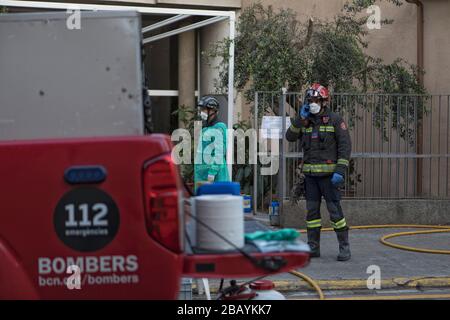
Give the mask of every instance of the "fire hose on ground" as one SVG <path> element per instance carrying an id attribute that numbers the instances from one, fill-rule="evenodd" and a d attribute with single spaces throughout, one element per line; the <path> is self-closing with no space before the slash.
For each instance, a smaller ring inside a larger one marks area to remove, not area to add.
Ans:
<path id="1" fill-rule="evenodd" d="M 387 239 L 398 237 L 424 234 L 441 233 L 450 232 L 450 226 L 428 225 L 419 225 L 397 224 L 390 225 L 372 225 L 356 226 L 350 227 L 351 230 L 372 229 L 398 228 L 419 229 L 431 229 L 433 230 L 417 231 L 399 232 L 385 235 L 380 238 L 380 242 L 384 245 L 397 249 L 421 253 L 440 254 L 450 254 L 450 250 L 441 250 L 420 248 L 397 244 L 387 241 Z M 289 272 L 289 273 L 306 281 L 317 293 L 320 300 L 326 300 L 325 296 L 318 283 L 305 274 L 294 270 Z M 450 295 L 433 295 L 427 297 L 442 298 L 450 298 Z M 321 231 L 335 231 L 331 228 L 325 228 Z M 299 230 L 302 232 L 306 232 L 306 230 Z"/>

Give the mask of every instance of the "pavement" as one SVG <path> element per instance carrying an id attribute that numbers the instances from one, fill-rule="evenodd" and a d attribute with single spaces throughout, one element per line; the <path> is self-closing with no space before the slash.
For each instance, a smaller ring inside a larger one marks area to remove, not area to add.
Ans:
<path id="1" fill-rule="evenodd" d="M 412 252 L 393 248 L 381 244 L 379 240 L 383 235 L 398 232 L 413 231 L 418 229 L 401 229 L 384 229 L 350 230 L 349 239 L 351 247 L 352 256 L 351 260 L 344 262 L 335 261 L 338 251 L 338 243 L 334 232 L 323 232 L 321 236 L 321 257 L 311 260 L 310 265 L 300 270 L 315 279 L 339 280 L 346 279 L 368 279 L 367 268 L 372 265 L 379 266 L 381 273 L 381 279 L 391 279 L 401 277 L 450 277 L 450 255 L 444 255 Z M 416 247 L 450 250 L 450 233 L 418 235 L 390 239 L 395 243 Z M 300 238 L 306 242 L 306 235 L 302 234 Z"/>
<path id="2" fill-rule="evenodd" d="M 338 245 L 335 233 L 331 231 L 321 233 L 321 257 L 312 259 L 310 264 L 304 268 L 296 270 L 307 275 L 318 282 L 319 286 L 324 290 L 367 290 L 367 279 L 373 273 L 368 270 L 369 266 L 379 267 L 382 290 L 413 289 L 439 288 L 450 294 L 450 255 L 422 253 L 400 250 L 383 245 L 379 240 L 384 235 L 398 232 L 415 231 L 419 229 L 393 228 L 383 229 L 350 230 L 349 238 L 352 252 L 352 259 L 345 262 L 336 261 L 338 250 Z M 450 250 L 450 233 L 446 233 L 415 235 L 390 239 L 391 242 L 415 247 L 433 249 Z M 312 290 L 308 284 L 294 275 L 287 273 L 266 277 L 274 282 L 277 290 L 294 293 Z M 219 285 L 219 280 L 210 280 L 211 291 L 215 292 Z M 256 216 L 256 221 L 268 223 L 263 216 Z M 301 239 L 306 242 L 306 234 L 301 232 Z M 242 281 L 251 279 L 238 279 Z"/>
<path id="3" fill-rule="evenodd" d="M 361 290 L 342 290 L 324 291 L 325 300 L 450 300 L 450 290 L 444 290 L 440 288 L 432 288 L 430 289 L 403 289 L 399 290 L 393 289 L 371 290 L 372 291 L 365 290 L 365 293 Z M 301 292 L 288 293 L 284 292 L 284 295 L 287 300 L 317 300 L 317 294 L 303 291 Z"/>

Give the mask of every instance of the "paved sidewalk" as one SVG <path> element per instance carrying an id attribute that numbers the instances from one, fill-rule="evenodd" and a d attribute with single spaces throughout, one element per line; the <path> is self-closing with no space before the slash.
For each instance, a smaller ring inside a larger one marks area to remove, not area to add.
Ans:
<path id="1" fill-rule="evenodd" d="M 365 288 L 367 279 L 371 275 L 367 273 L 367 268 L 372 265 L 378 266 L 381 272 L 382 288 L 390 288 L 410 286 L 415 287 L 450 287 L 450 255 L 418 253 L 391 248 L 380 243 L 379 239 L 384 235 L 398 232 L 419 230 L 417 229 L 397 229 L 390 228 L 384 229 L 350 230 L 350 242 L 352 254 L 352 260 L 345 262 L 336 261 L 338 250 L 338 244 L 334 231 L 322 232 L 321 243 L 321 257 L 312 259 L 307 267 L 297 270 L 306 274 L 315 280 L 319 280 L 319 285 L 325 289 L 350 289 Z M 390 239 L 391 242 L 416 247 L 434 249 L 450 250 L 450 233 L 445 233 L 417 235 Z M 274 281 L 278 290 L 298 290 L 310 287 L 297 277 L 287 273 L 275 275 L 267 278 Z M 210 280 L 213 292 L 218 286 L 219 280 Z M 301 232 L 301 239 L 306 242 L 306 234 Z"/>
<path id="2" fill-rule="evenodd" d="M 380 267 L 381 279 L 390 279 L 400 277 L 419 277 L 423 276 L 436 277 L 450 277 L 450 255 L 421 253 L 406 251 L 393 248 L 381 244 L 379 240 L 383 235 L 398 232 L 418 230 L 416 229 L 390 229 L 350 230 L 349 238 L 352 252 L 352 259 L 346 262 L 335 261 L 338 251 L 338 243 L 334 232 L 323 232 L 321 236 L 321 258 L 312 259 L 309 266 L 300 270 L 315 279 L 368 279 L 367 268 L 371 265 L 376 265 Z M 435 249 L 450 250 L 450 232 L 448 233 L 416 235 L 390 239 L 391 242 L 415 247 Z M 302 234 L 300 238 L 306 242 L 306 235 Z"/>

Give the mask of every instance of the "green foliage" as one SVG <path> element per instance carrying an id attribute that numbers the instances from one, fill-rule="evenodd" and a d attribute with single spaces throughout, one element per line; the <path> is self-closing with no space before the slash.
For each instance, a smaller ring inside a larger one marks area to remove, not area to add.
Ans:
<path id="1" fill-rule="evenodd" d="M 191 138 L 191 159 L 195 155 L 194 142 L 194 121 L 197 120 L 197 114 L 196 110 L 192 107 L 182 105 L 176 110 L 171 114 L 178 117 L 179 122 L 183 124 L 185 128 L 189 131 Z M 179 169 L 180 167 L 180 173 L 184 181 L 189 184 L 193 183 L 194 173 L 194 165 L 192 160 L 190 164 L 180 164 Z"/>
<path id="2" fill-rule="evenodd" d="M 237 139 L 234 139 L 234 149 L 235 151 L 234 156 L 234 160 L 232 176 L 232 180 L 240 183 L 241 188 L 241 192 L 247 194 L 251 194 L 252 187 L 253 183 L 253 164 L 249 164 L 249 154 L 250 148 L 245 148 L 245 164 L 239 164 L 237 160 L 237 152 L 238 144 Z M 250 122 L 243 120 L 239 120 L 233 127 L 234 130 L 242 129 L 245 133 L 245 131 L 251 128 Z"/>
<path id="3" fill-rule="evenodd" d="M 423 71 L 401 59 L 396 60 L 390 64 L 384 64 L 382 60 L 368 55 L 364 50 L 369 46 L 364 37 L 368 34 L 366 25 L 369 17 L 365 12 L 366 7 L 374 4 L 376 0 L 354 0 L 345 4 L 340 13 L 330 21 L 320 21 L 317 17 L 304 23 L 297 20 L 296 14 L 290 9 L 282 9 L 275 11 L 271 6 L 265 7 L 259 2 L 244 9 L 237 23 L 237 35 L 235 41 L 235 84 L 238 90 L 244 91 L 246 98 L 251 102 L 255 91 L 276 91 L 286 86 L 290 91 L 300 91 L 309 83 L 316 81 L 328 86 L 336 92 L 368 92 L 381 91 L 385 93 L 425 93 L 424 89 L 417 83 L 417 73 Z M 217 92 L 225 92 L 228 84 L 228 63 L 230 39 L 214 43 L 203 55 L 211 65 L 218 59 L 219 63 L 215 66 L 220 72 L 215 84 Z M 396 0 L 383 0 L 399 7 L 403 2 Z M 391 24 L 393 20 L 383 19 L 381 25 Z"/>
<path id="4" fill-rule="evenodd" d="M 255 90 L 266 91 L 278 89 L 286 80 L 294 86 L 300 86 L 305 80 L 306 62 L 299 53 L 303 45 L 303 34 L 305 29 L 295 18 L 294 12 L 289 9 L 276 12 L 270 7 L 266 8 L 257 3 L 246 9 L 242 13 L 237 24 L 237 36 L 235 40 L 235 79 L 237 88 L 242 89 L 250 79 L 253 84 L 250 90 L 245 93 L 249 99 Z M 216 43 L 207 51 L 202 54 L 211 62 L 213 58 L 219 58 L 220 62 L 216 67 L 219 71 L 219 78 L 215 84 L 218 92 L 222 92 L 226 89 L 228 82 L 228 61 L 229 53 L 228 49 L 230 42 L 229 38 Z"/>
<path id="5" fill-rule="evenodd" d="M 7 7 L 4 7 L 0 6 L 0 14 L 3 13 L 7 13 L 8 11 Z"/>

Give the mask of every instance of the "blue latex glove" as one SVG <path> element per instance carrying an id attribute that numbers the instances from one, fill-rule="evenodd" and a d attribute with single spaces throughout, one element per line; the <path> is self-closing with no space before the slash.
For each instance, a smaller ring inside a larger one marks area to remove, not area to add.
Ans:
<path id="1" fill-rule="evenodd" d="M 309 108 L 310 110 L 309 104 L 304 104 L 301 109 L 300 112 L 300 116 L 304 119 L 308 118 L 310 115 Z"/>
<path id="2" fill-rule="evenodd" d="M 344 182 L 344 178 L 343 175 L 342 175 L 338 173 L 334 173 L 331 179 L 332 184 L 336 186 L 337 185 L 339 185 L 343 183 Z"/>

